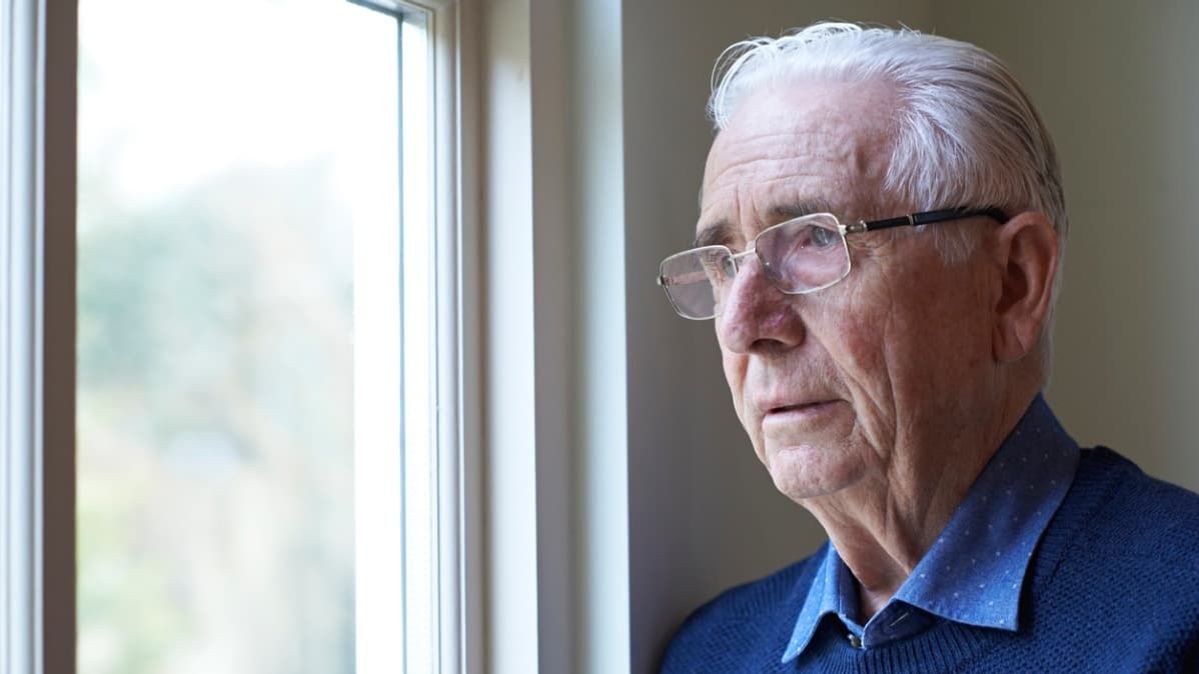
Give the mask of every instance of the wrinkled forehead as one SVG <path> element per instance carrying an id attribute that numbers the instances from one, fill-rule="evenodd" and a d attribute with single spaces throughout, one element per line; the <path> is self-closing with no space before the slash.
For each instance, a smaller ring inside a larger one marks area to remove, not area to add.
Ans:
<path id="1" fill-rule="evenodd" d="M 746 97 L 714 141 L 706 163 L 697 232 L 718 223 L 732 225 L 746 237 L 795 210 L 796 204 L 825 204 L 841 217 L 859 217 L 884 205 L 881 192 L 894 134 L 894 96 L 890 87 L 877 83 L 812 82 L 766 85 Z"/>

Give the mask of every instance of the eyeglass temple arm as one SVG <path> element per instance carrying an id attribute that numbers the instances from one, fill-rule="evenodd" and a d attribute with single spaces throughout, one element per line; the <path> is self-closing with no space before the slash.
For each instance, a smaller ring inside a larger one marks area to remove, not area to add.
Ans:
<path id="1" fill-rule="evenodd" d="M 990 217 L 1000 223 L 1006 222 L 1008 218 L 1005 212 L 998 208 L 991 207 L 980 209 L 958 208 L 923 212 L 875 221 L 860 221 L 847 226 L 847 232 L 860 232 L 871 231 L 902 226 L 916 226 L 930 224 L 969 217 L 982 216 Z"/>

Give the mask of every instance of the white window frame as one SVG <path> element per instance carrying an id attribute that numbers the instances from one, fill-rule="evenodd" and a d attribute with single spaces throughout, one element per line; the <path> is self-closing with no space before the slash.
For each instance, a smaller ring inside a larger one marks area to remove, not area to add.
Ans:
<path id="1" fill-rule="evenodd" d="M 73 673 L 76 667 L 75 560 L 75 158 L 78 9 L 76 0 L 0 0 L 0 204 L 0 460 L 0 670 L 8 674 Z M 475 48 L 462 39 L 462 4 L 456 0 L 379 1 L 379 5 L 401 6 L 425 13 L 433 51 L 437 327 L 438 349 L 435 587 L 437 634 L 435 672 L 482 672 L 481 569 L 479 556 L 464 551 L 480 549 L 479 462 L 479 356 L 477 278 L 478 240 L 472 194 L 475 168 L 461 156 L 461 143 L 473 139 L 473 72 L 460 51 Z"/>
<path id="2" fill-rule="evenodd" d="M 427 34 L 432 45 L 433 129 L 436 315 L 437 357 L 435 502 L 435 580 L 436 639 L 434 671 L 443 674 L 486 671 L 477 654 L 481 651 L 482 631 L 478 623 L 481 576 L 478 569 L 479 531 L 477 495 L 480 436 L 477 415 L 477 401 L 472 398 L 481 380 L 474 319 L 477 309 L 477 222 L 471 199 L 475 177 L 472 166 L 462 153 L 472 135 L 473 78 L 470 40 L 463 38 L 464 3 L 457 0 L 405 0 L 404 5 L 425 13 Z"/>

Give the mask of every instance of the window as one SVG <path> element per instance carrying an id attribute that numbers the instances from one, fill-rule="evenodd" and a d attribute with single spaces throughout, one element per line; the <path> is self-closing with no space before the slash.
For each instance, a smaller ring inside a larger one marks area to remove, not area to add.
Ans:
<path id="1" fill-rule="evenodd" d="M 49 641 L 75 639 L 79 672 L 425 672 L 456 666 L 459 583 L 457 544 L 457 229 L 452 147 L 451 2 L 424 7 L 380 0 L 221 0 L 189 6 L 140 0 L 79 0 L 76 127 L 53 126 L 46 92 L 70 79 L 37 59 L 63 62 L 76 35 L 73 4 L 65 30 L 42 2 L 3 4 L 3 36 L 15 46 L 3 59 L 3 193 L 0 352 L 4 378 L 0 516 L 0 670 L 40 672 Z M 59 410 L 43 394 L 52 364 L 40 346 L 49 313 L 70 305 L 76 335 L 76 367 L 74 465 L 51 476 L 43 424 Z M 75 629 L 42 621 L 42 600 L 64 573 L 43 564 L 43 550 L 71 536 L 46 524 L 44 483 L 67 480 L 75 497 Z M 66 191 L 71 179 L 52 183 L 43 168 L 66 155 L 75 162 L 76 298 L 44 291 L 53 251 L 72 248 L 55 242 L 41 195 Z M 78 151 L 55 154 L 51 139 L 75 136 Z"/>

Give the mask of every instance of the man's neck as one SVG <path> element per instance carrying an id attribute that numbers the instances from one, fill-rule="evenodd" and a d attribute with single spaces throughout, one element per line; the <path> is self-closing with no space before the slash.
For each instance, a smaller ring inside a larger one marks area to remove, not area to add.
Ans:
<path id="1" fill-rule="evenodd" d="M 896 458 L 886 476 L 864 481 L 837 493 L 806 500 L 802 503 L 819 521 L 858 583 L 860 620 L 863 624 L 883 607 L 898 590 L 947 524 L 978 475 L 1026 410 L 1031 396 L 1027 400 L 1014 399 L 996 409 L 989 415 L 978 415 L 974 423 L 958 423 L 957 432 L 932 434 L 922 441 L 954 448 L 952 460 L 914 462 L 906 458 L 937 456 L 938 452 L 919 452 L 898 446 L 893 454 Z"/>

